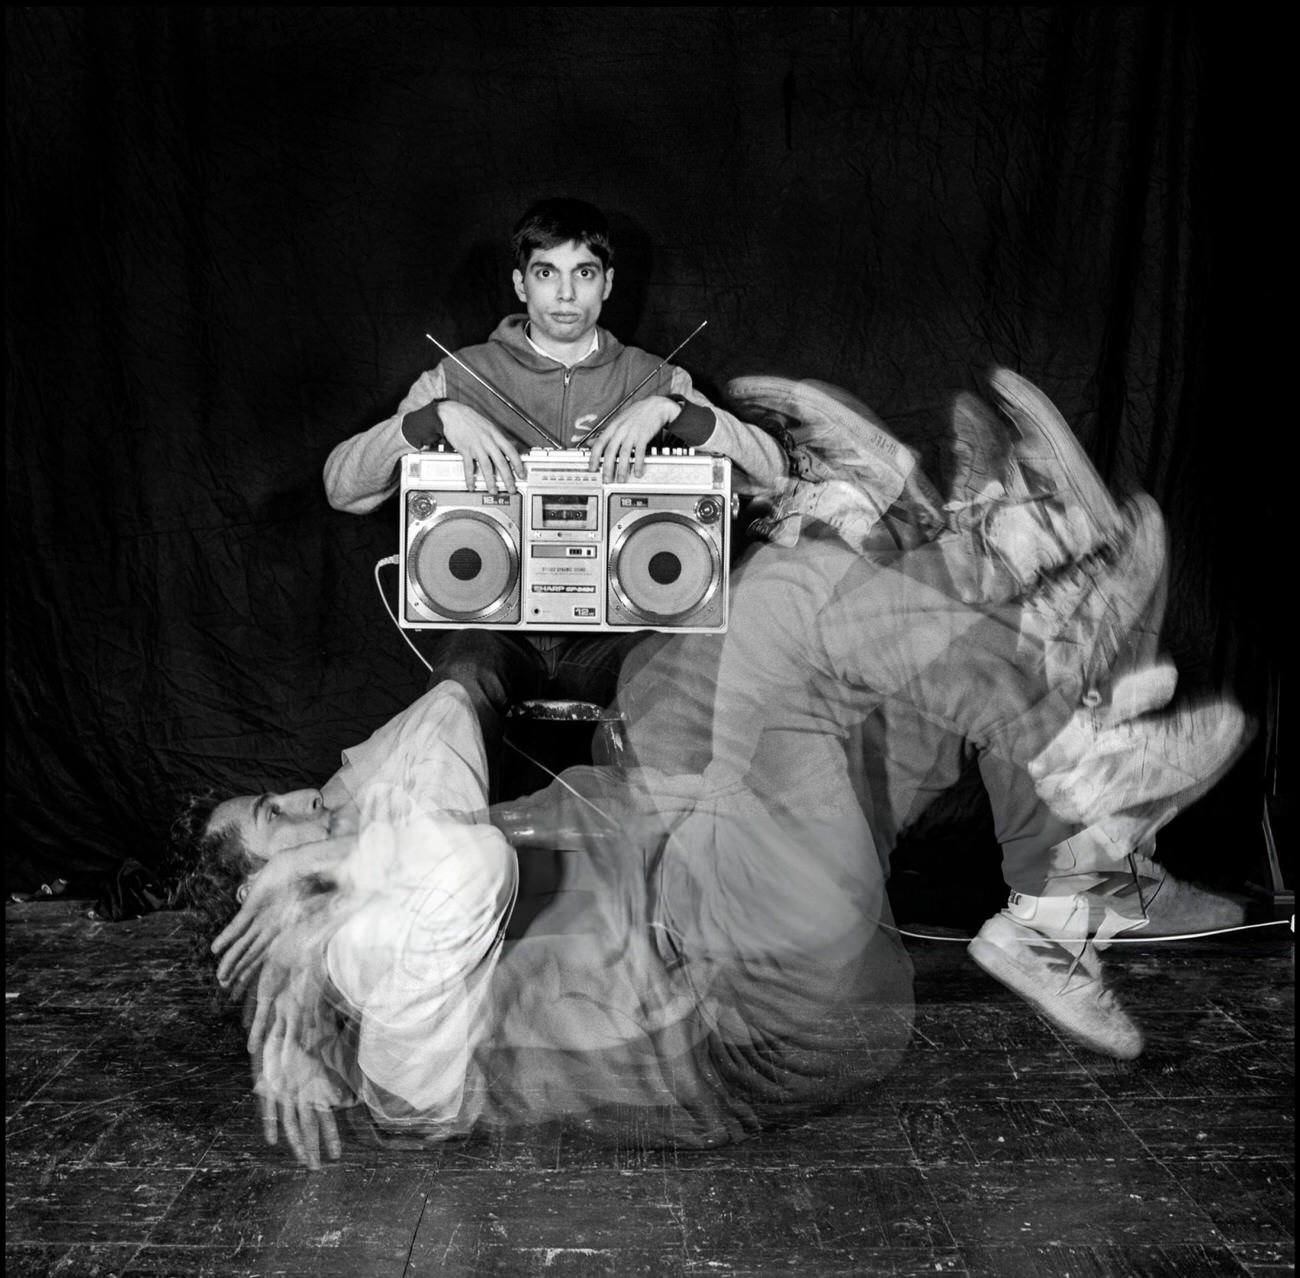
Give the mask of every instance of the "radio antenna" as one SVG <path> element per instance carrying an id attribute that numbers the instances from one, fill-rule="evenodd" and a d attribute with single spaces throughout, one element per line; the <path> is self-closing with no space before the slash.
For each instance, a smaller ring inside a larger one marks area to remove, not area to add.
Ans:
<path id="1" fill-rule="evenodd" d="M 562 448 L 562 442 L 541 426 L 517 404 L 457 356 L 426 332 L 426 337 L 441 351 L 483 386 L 508 408 L 545 439 L 550 447 Z"/>
<path id="2" fill-rule="evenodd" d="M 577 442 L 575 447 L 580 447 L 610 420 L 654 377 L 660 372 L 683 347 L 707 325 L 708 319 L 702 322 L 667 356 L 612 408 L 597 421 Z"/>

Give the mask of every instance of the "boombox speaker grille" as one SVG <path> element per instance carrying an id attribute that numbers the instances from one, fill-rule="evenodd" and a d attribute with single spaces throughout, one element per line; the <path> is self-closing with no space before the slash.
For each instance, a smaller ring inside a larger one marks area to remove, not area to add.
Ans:
<path id="1" fill-rule="evenodd" d="M 440 512 L 417 533 L 407 554 L 407 574 L 410 590 L 423 606 L 448 620 L 470 622 L 487 620 L 513 598 L 519 575 L 518 550 L 509 528 L 490 516 L 473 509 L 453 508 Z"/>
<path id="2" fill-rule="evenodd" d="M 708 602 L 719 588 L 721 580 L 719 551 L 711 533 L 694 520 L 672 511 L 658 511 L 632 523 L 620 533 L 610 547 L 610 586 L 624 607 L 646 624 L 660 625 L 681 622 Z"/>

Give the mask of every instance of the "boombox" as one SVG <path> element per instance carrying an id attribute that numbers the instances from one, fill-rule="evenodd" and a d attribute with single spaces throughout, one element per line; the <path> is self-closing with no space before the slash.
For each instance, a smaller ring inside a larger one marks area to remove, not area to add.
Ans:
<path id="1" fill-rule="evenodd" d="M 615 482 L 588 468 L 587 450 L 535 449 L 523 455 L 524 476 L 516 493 L 489 492 L 477 474 L 474 489 L 466 489 L 461 455 L 431 450 L 403 457 L 401 470 L 400 625 L 407 629 L 512 628 L 570 632 L 642 630 L 721 632 L 727 627 L 730 522 L 732 511 L 730 460 L 683 449 L 650 451 L 641 476 Z"/>

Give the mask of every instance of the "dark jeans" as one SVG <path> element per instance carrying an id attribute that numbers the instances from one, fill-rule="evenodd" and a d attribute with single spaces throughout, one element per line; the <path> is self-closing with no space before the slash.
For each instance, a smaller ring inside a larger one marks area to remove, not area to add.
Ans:
<path id="1" fill-rule="evenodd" d="M 506 631 L 466 629 L 439 635 L 430 658 L 430 688 L 447 678 L 460 684 L 468 693 L 482 731 L 491 774 L 492 798 L 498 798 L 500 761 L 506 718 L 512 706 L 521 701 L 542 698 L 586 700 L 606 707 L 614 698 L 620 670 L 628 653 L 651 634 L 645 631 L 600 634 L 546 635 Z"/>

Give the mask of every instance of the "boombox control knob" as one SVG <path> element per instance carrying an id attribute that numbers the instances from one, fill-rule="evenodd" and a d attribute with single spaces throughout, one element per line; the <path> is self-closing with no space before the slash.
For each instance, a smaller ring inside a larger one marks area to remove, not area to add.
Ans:
<path id="1" fill-rule="evenodd" d="M 695 514 L 700 523 L 709 524 L 716 522 L 720 517 L 722 509 L 721 503 L 717 497 L 710 495 L 699 498 L 695 505 Z"/>
<path id="2" fill-rule="evenodd" d="M 411 502 L 411 513 L 415 518 L 422 519 L 427 518 L 435 512 L 436 502 L 427 495 L 422 494 L 414 497 Z"/>

